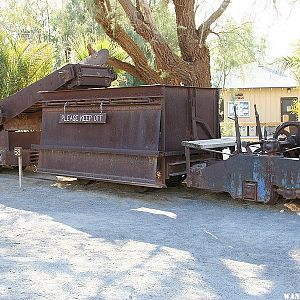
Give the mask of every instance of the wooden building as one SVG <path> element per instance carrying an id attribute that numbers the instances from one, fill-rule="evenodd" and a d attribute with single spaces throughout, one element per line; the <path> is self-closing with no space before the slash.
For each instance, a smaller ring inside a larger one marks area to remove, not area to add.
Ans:
<path id="1" fill-rule="evenodd" d="M 252 63 L 244 66 L 241 72 L 233 74 L 228 78 L 227 83 L 221 94 L 223 99 L 224 119 L 221 126 L 223 135 L 233 135 L 234 131 L 233 121 L 229 118 L 233 118 L 233 106 L 237 107 L 238 114 L 241 127 L 241 135 L 244 137 L 254 137 L 257 135 L 255 121 L 254 104 L 256 104 L 259 112 L 262 126 L 265 127 L 269 135 L 273 133 L 275 128 L 283 122 L 289 121 L 298 119 L 296 115 L 292 113 L 291 108 L 294 102 L 300 100 L 300 90 L 297 86 L 297 82 L 292 78 L 278 73 L 270 68 L 264 67 L 256 63 Z"/>

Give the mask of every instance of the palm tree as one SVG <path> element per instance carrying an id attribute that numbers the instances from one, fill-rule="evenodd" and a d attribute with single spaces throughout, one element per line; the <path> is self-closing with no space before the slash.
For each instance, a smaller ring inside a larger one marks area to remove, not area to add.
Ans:
<path id="1" fill-rule="evenodd" d="M 12 94 L 33 83 L 51 73 L 53 66 L 53 51 L 51 45 L 44 43 L 31 43 L 28 41 L 21 39 L 15 39 L 6 32 L 0 29 L 0 100 Z"/>
<path id="2" fill-rule="evenodd" d="M 293 73 L 300 86 L 300 39 L 296 44 L 295 49 L 291 56 L 286 56 L 282 58 L 282 65 L 284 69 L 290 69 Z"/>
<path id="3" fill-rule="evenodd" d="M 107 37 L 104 37 L 93 42 L 89 43 L 84 39 L 80 38 L 76 40 L 71 41 L 70 45 L 70 49 L 74 50 L 74 60 L 77 62 L 82 61 L 90 55 L 89 50 L 90 49 L 98 51 L 102 49 L 107 49 L 109 52 L 109 59 L 108 64 L 113 65 L 113 61 L 117 60 L 126 63 L 132 63 L 131 59 L 128 55 L 118 44 Z M 118 79 L 112 83 L 112 86 L 131 86 L 145 84 L 142 81 L 134 77 L 128 73 L 120 69 L 114 68 L 114 70 L 118 76 Z M 145 45 L 145 52 L 147 50 Z"/>

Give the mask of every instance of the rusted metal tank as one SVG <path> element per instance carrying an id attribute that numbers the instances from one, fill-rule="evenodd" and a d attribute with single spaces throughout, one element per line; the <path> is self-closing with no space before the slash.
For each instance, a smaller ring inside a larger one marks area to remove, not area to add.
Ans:
<path id="1" fill-rule="evenodd" d="M 23 148 L 23 167 L 37 163 L 38 153 L 31 150 L 31 144 L 38 144 L 41 127 L 42 108 L 40 103 L 41 97 L 38 91 L 45 90 L 72 89 L 98 87 L 108 87 L 116 77 L 111 68 L 97 65 L 73 64 L 69 64 L 55 71 L 46 77 L 10 96 L 0 102 L 0 166 L 17 166 L 17 159 L 14 155 L 13 150 L 15 146 Z"/>
<path id="2" fill-rule="evenodd" d="M 181 144 L 182 140 L 191 139 L 206 139 L 219 137 L 218 103 L 218 89 L 205 89 L 190 87 L 153 85 L 148 86 L 68 91 L 43 92 L 43 115 L 41 141 L 35 148 L 39 150 L 39 157 L 38 171 L 51 174 L 64 175 L 144 186 L 157 187 L 164 187 L 168 184 L 175 184 L 183 180 L 185 175 L 185 165 L 184 148 Z M 194 156 L 194 161 L 200 156 Z"/>

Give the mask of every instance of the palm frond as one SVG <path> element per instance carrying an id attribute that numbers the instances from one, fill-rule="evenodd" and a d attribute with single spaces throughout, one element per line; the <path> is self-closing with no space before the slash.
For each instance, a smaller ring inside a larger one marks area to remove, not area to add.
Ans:
<path id="1" fill-rule="evenodd" d="M 53 52 L 52 48 L 49 44 L 41 43 L 31 43 L 22 39 L 14 39 L 6 32 L 0 29 L 0 100 L 12 94 L 33 83 L 49 74 L 52 70 L 53 66 Z"/>
<path id="2" fill-rule="evenodd" d="M 299 40 L 296 45 L 295 49 L 292 55 L 290 56 L 286 56 L 278 59 L 274 62 L 279 66 L 280 71 L 283 72 L 287 70 L 288 69 L 292 72 L 294 76 L 300 85 L 300 40 Z"/>

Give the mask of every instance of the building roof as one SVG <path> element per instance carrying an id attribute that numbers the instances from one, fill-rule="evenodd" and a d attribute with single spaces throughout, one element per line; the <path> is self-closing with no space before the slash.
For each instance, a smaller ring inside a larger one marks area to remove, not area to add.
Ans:
<path id="1" fill-rule="evenodd" d="M 250 88 L 279 87 L 279 88 L 296 87 L 298 82 L 295 79 L 284 74 L 281 74 L 277 71 L 268 67 L 262 66 L 256 62 L 244 65 L 241 69 L 233 72 L 227 77 L 226 81 L 225 88 Z"/>

